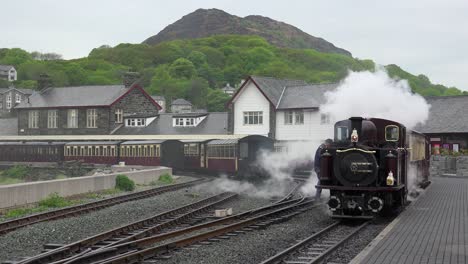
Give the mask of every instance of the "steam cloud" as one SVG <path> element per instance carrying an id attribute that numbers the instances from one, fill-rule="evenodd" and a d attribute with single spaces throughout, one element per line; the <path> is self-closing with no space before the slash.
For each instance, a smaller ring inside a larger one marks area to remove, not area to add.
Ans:
<path id="1" fill-rule="evenodd" d="M 407 80 L 398 80 L 390 78 L 385 70 L 379 69 L 374 72 L 350 72 L 348 76 L 342 82 L 336 90 L 326 93 L 326 103 L 320 107 L 322 113 L 330 114 L 333 120 L 342 120 L 354 116 L 383 118 L 399 122 L 403 124 L 410 129 L 414 128 L 418 123 L 424 123 L 428 118 L 429 110 L 430 106 L 423 97 L 417 94 L 413 94 Z"/>
<path id="2" fill-rule="evenodd" d="M 313 160 L 315 152 L 320 142 L 305 141 L 307 142 L 293 142 L 286 145 L 288 152 L 279 152 L 263 151 L 259 153 L 258 158 L 257 166 L 261 168 L 267 172 L 269 176 L 261 185 L 257 185 L 247 182 L 241 182 L 228 179 L 225 175 L 214 181 L 212 186 L 217 189 L 245 194 L 249 196 L 265 198 L 271 198 L 284 195 L 290 190 L 290 186 L 289 182 L 293 180 L 292 176 L 294 172 L 293 168 L 299 165 L 307 164 Z M 301 192 L 307 195 L 315 195 L 315 185 L 317 181 L 315 173 L 313 173 L 306 184 L 301 188 Z"/>

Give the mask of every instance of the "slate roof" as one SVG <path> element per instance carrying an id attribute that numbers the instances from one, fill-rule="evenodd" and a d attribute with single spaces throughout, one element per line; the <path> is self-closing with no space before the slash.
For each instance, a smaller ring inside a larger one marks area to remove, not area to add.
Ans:
<path id="1" fill-rule="evenodd" d="M 163 96 L 151 96 L 154 100 L 159 101 L 165 101 L 165 97 Z"/>
<path id="2" fill-rule="evenodd" d="M 132 141 L 126 141 L 120 144 L 123 145 L 133 145 L 150 144 L 159 144 L 164 142 L 166 140 L 136 140 Z"/>
<path id="3" fill-rule="evenodd" d="M 251 76 L 250 78 L 259 88 L 264 96 L 273 104 L 276 109 L 287 109 L 310 108 L 317 108 L 325 102 L 325 92 L 336 89 L 339 85 L 339 83 L 324 84 L 309 84 L 302 80 L 278 79 L 270 77 Z M 232 100 L 237 96 L 234 96 Z"/>
<path id="4" fill-rule="evenodd" d="M 173 105 L 193 105 L 188 101 L 184 99 L 180 98 L 175 100 L 170 104 Z"/>
<path id="5" fill-rule="evenodd" d="M 251 78 L 259 87 L 265 95 L 269 100 L 271 102 L 276 106 L 277 105 L 285 87 L 294 86 L 304 86 L 308 84 L 304 81 L 300 80 L 278 79 L 270 77 L 251 76 Z"/>
<path id="6" fill-rule="evenodd" d="M 227 128 L 228 116 L 227 112 L 214 112 L 208 114 L 204 120 L 199 123 L 196 127 L 173 127 L 173 117 L 177 117 L 177 114 L 167 113 L 160 114 L 155 120 L 145 127 L 122 127 L 115 132 L 114 135 L 181 135 L 192 134 L 196 135 L 201 134 L 228 134 Z"/>
<path id="7" fill-rule="evenodd" d="M 16 118 L 4 118 L 0 119 L 0 135 L 18 135 L 18 119 Z"/>
<path id="8" fill-rule="evenodd" d="M 12 68 L 14 68 L 14 66 L 10 65 L 0 65 L 0 71 L 8 71 Z"/>
<path id="9" fill-rule="evenodd" d="M 36 91 L 32 89 L 21 88 L 17 88 L 13 87 L 11 88 L 0 88 L 0 94 L 6 93 L 7 92 L 11 90 L 16 90 L 24 94 L 32 94 Z"/>
<path id="10" fill-rule="evenodd" d="M 426 100 L 431 106 L 429 113 L 429 117 L 426 123 L 415 128 L 415 130 L 425 133 L 468 133 L 468 96 L 451 96 L 447 97 L 427 97 Z"/>
<path id="11" fill-rule="evenodd" d="M 76 141 L 74 142 L 69 142 L 64 145 L 116 145 L 120 143 L 120 141 Z"/>
<path id="12" fill-rule="evenodd" d="M 209 142 L 208 141 L 208 145 L 224 145 L 237 144 L 238 140 L 239 139 L 222 139 L 220 140 L 213 140 Z"/>
<path id="13" fill-rule="evenodd" d="M 224 85 L 223 89 L 222 87 L 221 90 L 226 91 L 236 91 L 236 88 L 235 88 L 229 85 L 231 84 L 227 83 L 225 87 Z"/>
<path id="14" fill-rule="evenodd" d="M 34 93 L 29 98 L 29 104 L 27 100 L 20 103 L 16 108 L 30 108 L 53 107 L 62 107 L 85 106 L 100 106 L 109 105 L 129 90 L 123 85 L 106 85 L 104 86 L 88 86 L 66 87 L 49 88 L 41 92 Z"/>
<path id="15" fill-rule="evenodd" d="M 325 94 L 326 92 L 334 90 L 338 87 L 339 83 L 335 83 L 331 84 L 317 84 L 301 86 L 286 87 L 284 92 L 276 109 L 308 108 L 318 108 L 322 104 L 326 103 Z"/>

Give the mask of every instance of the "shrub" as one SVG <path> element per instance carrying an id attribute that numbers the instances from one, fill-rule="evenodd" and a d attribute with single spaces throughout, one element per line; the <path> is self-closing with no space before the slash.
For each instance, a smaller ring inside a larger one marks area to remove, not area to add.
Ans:
<path id="1" fill-rule="evenodd" d="M 160 174 L 159 181 L 166 184 L 170 184 L 173 183 L 174 180 L 172 176 L 166 173 L 161 175 Z"/>
<path id="2" fill-rule="evenodd" d="M 4 216 L 6 218 L 15 218 L 20 217 L 25 215 L 30 214 L 33 212 L 33 209 L 29 208 L 19 208 L 17 209 L 13 209 L 6 212 Z"/>
<path id="3" fill-rule="evenodd" d="M 16 165 L 12 167 L 11 167 L 4 172 L 4 175 L 11 178 L 24 179 L 29 172 L 29 167 L 28 167 L 21 165 Z"/>
<path id="4" fill-rule="evenodd" d="M 71 205 L 71 202 L 68 201 L 57 193 L 52 193 L 46 198 L 40 201 L 39 202 L 39 206 L 44 207 L 51 208 L 49 207 L 56 208 L 63 207 Z"/>
<path id="5" fill-rule="evenodd" d="M 135 188 L 135 183 L 125 175 L 117 175 L 116 180 L 116 188 L 125 191 L 133 191 Z"/>

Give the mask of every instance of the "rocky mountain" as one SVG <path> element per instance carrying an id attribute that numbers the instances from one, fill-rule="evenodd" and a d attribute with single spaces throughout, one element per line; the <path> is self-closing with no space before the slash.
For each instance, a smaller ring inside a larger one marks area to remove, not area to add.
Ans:
<path id="1" fill-rule="evenodd" d="M 156 35 L 152 36 L 142 43 L 153 45 L 166 41 L 181 39 L 200 38 L 215 35 L 233 34 L 244 35 L 257 35 L 262 37 L 275 46 L 300 49 L 309 48 L 322 52 L 329 53 L 336 53 L 351 56 L 350 52 L 341 48 L 336 47 L 331 43 L 321 38 L 312 36 L 291 25 L 271 19 L 271 18 L 255 15 L 247 16 L 243 18 L 235 16 L 218 9 L 198 9 L 165 28 Z"/>

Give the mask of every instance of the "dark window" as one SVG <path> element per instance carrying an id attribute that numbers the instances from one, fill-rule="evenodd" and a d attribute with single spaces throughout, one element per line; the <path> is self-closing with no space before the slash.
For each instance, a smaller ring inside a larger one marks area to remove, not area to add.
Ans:
<path id="1" fill-rule="evenodd" d="M 395 125 L 388 125 L 390 126 L 386 126 L 385 131 L 385 137 L 386 141 L 398 141 L 399 137 L 399 127 Z"/>

